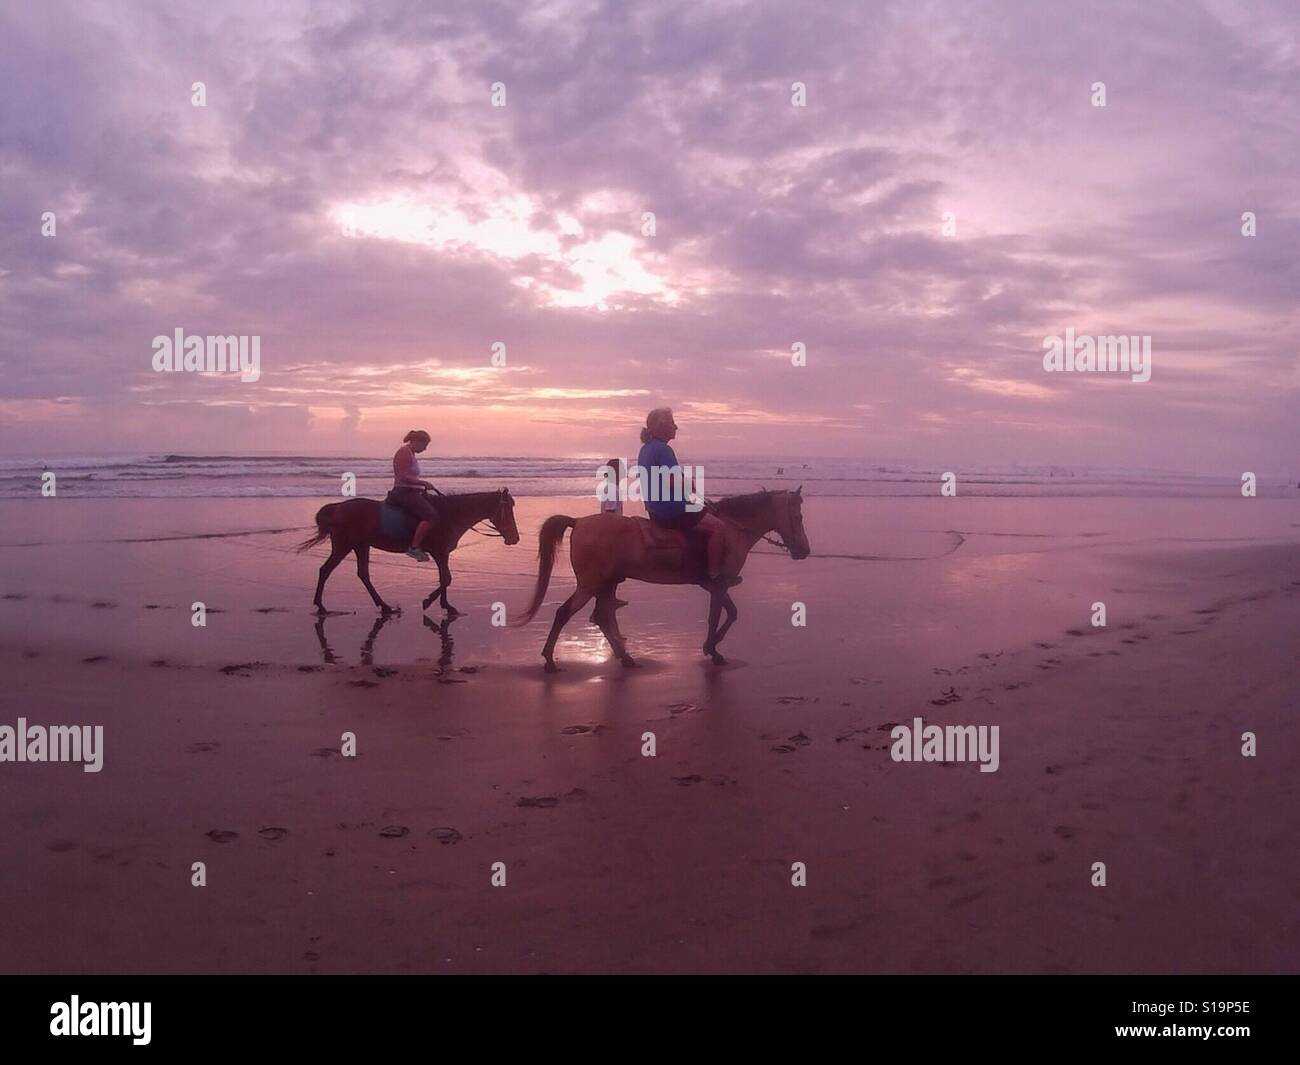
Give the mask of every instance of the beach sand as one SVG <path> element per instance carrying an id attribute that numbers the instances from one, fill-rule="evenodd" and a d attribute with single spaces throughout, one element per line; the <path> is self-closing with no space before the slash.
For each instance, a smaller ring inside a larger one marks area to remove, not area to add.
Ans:
<path id="1" fill-rule="evenodd" d="M 798 563 L 763 544 L 747 566 L 723 669 L 701 659 L 706 599 L 700 590 L 624 584 L 620 623 L 642 668 L 622 670 L 583 611 L 558 646 L 561 675 L 544 676 L 538 654 L 555 606 L 573 587 L 563 556 L 542 614 L 524 629 L 493 627 L 492 603 L 521 608 L 535 579 L 536 528 L 548 513 L 590 513 L 591 501 L 536 497 L 519 501 L 520 546 L 471 536 L 454 556 L 452 601 L 469 614 L 449 625 L 418 610 L 433 571 L 396 555 L 375 557 L 374 583 L 406 612 L 382 625 L 348 562 L 330 578 L 326 605 L 347 612 L 318 625 L 309 606 L 324 548 L 295 555 L 318 500 L 37 500 L 0 502 L 0 723 L 103 724 L 103 771 L 65 764 L 0 764 L 0 898 L 10 919 L 0 945 L 3 972 L 1300 972 L 1300 723 L 1300 502 L 1258 499 L 809 499 L 804 510 L 814 556 Z M 918 717 L 927 723 L 1000 726 L 1000 768 L 892 761 L 889 729 Z M 191 863 L 206 862 L 207 887 L 191 887 Z M 339 756 L 342 733 L 356 734 L 357 757 Z M 1092 603 L 1106 603 L 1107 626 L 1091 626 Z M 206 627 L 190 624 L 193 602 L 209 608 Z M 1258 756 L 1241 756 L 1245 731 L 1257 735 Z M 791 626 L 793 603 L 806 603 L 807 626 Z M 794 862 L 806 864 L 807 887 L 791 886 Z M 1092 863 L 1105 862 L 1107 886 L 1092 886 Z M 490 883 L 495 862 L 505 863 L 505 887 Z"/>

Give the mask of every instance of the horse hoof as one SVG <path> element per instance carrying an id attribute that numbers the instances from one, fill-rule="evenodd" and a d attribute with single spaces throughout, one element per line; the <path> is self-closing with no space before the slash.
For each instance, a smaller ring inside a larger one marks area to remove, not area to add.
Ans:
<path id="1" fill-rule="evenodd" d="M 632 668 L 639 667 L 639 663 L 631 655 L 626 655 L 621 658 L 622 665 L 627 668 Z"/>
<path id="2" fill-rule="evenodd" d="M 452 606 L 449 605 L 444 608 L 446 614 L 450 617 L 455 617 L 464 616 L 463 612 Z"/>
<path id="3" fill-rule="evenodd" d="M 432 597 L 429 598 L 422 601 L 422 610 L 427 611 L 433 601 Z"/>
<path id="4" fill-rule="evenodd" d="M 727 661 L 720 653 L 714 652 L 709 655 L 714 665 L 726 665 Z"/>
<path id="5" fill-rule="evenodd" d="M 385 606 L 381 608 L 381 615 L 387 617 L 396 616 L 402 613 L 401 607 L 395 607 Z"/>
<path id="6" fill-rule="evenodd" d="M 560 672 L 560 668 L 552 661 L 546 661 L 544 668 L 544 672 L 551 674 Z"/>

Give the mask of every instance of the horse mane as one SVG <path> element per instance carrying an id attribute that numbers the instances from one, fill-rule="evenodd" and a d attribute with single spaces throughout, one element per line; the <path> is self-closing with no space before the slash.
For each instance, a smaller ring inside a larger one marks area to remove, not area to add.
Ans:
<path id="1" fill-rule="evenodd" d="M 456 516 L 475 506 L 500 497 L 500 490 L 466 493 L 444 493 L 440 495 L 432 496 L 432 502 L 437 509 L 451 516 Z"/>
<path id="2" fill-rule="evenodd" d="M 781 490 L 764 490 L 752 493 L 725 497 L 713 502 L 719 511 L 741 522 L 757 516 L 767 505 L 771 498 Z"/>

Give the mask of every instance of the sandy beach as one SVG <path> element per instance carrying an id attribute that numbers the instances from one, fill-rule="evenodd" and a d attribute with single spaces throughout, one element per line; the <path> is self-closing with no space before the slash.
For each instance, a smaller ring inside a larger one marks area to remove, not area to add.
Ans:
<path id="1" fill-rule="evenodd" d="M 468 614 L 450 625 L 418 608 L 431 572 L 395 555 L 375 559 L 375 584 L 405 612 L 381 623 L 348 562 L 330 579 L 325 602 L 345 614 L 317 623 L 309 604 L 321 553 L 295 555 L 313 500 L 43 500 L 0 502 L 0 655 L 6 679 L 0 722 L 103 725 L 103 765 L 5 764 L 0 783 L 9 828 L 0 838 L 0 893 L 13 917 L 0 946 L 4 972 L 1300 972 L 1300 747 L 1296 714 L 1300 620 L 1300 504 L 1286 499 L 815 499 L 805 509 L 814 556 L 798 564 L 764 544 L 748 564 L 723 669 L 700 657 L 706 598 L 697 590 L 624 585 L 620 624 L 643 668 L 622 670 L 594 626 L 574 620 L 557 650 L 564 673 L 545 677 L 537 655 L 555 605 L 573 586 L 563 557 L 542 615 L 524 629 L 493 627 L 492 603 L 521 608 L 534 577 L 537 526 L 548 513 L 589 513 L 590 500 L 527 497 L 519 502 L 520 546 L 471 537 L 453 557 L 453 602 Z M 932 723 L 1000 726 L 1000 767 L 894 762 L 890 728 L 920 718 Z M 191 887 L 192 862 L 206 863 L 206 887 Z M 1258 755 L 1242 757 L 1242 733 L 1257 735 Z M 191 625 L 192 603 L 206 603 L 207 626 Z M 1092 886 L 1092 863 L 1105 862 L 1107 885 Z M 793 603 L 806 604 L 807 626 L 791 625 Z M 806 866 L 807 887 L 791 886 L 794 862 Z M 1096 601 L 1106 603 L 1106 627 L 1089 622 Z M 356 757 L 339 754 L 346 732 L 356 735 Z M 504 863 L 506 886 L 492 886 L 493 863 Z"/>

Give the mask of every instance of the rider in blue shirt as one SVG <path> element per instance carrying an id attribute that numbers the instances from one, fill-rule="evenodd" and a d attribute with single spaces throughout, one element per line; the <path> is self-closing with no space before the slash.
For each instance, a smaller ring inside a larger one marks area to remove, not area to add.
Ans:
<path id="1" fill-rule="evenodd" d="M 683 477 L 679 472 L 671 478 L 659 476 L 655 471 L 673 468 L 680 470 L 680 464 L 669 442 L 676 436 L 677 427 L 670 408 L 659 408 L 650 412 L 641 433 L 642 446 L 638 456 L 638 466 L 642 467 L 644 505 L 651 520 L 660 525 L 689 531 L 697 527 L 707 536 L 708 575 L 711 582 L 718 582 L 723 571 L 723 560 L 726 544 L 727 529 L 720 519 L 702 509 L 694 511 L 687 510 Z M 668 499 L 652 499 L 651 484 L 670 487 Z M 723 587 L 740 583 L 740 578 L 736 576 L 724 583 Z"/>

